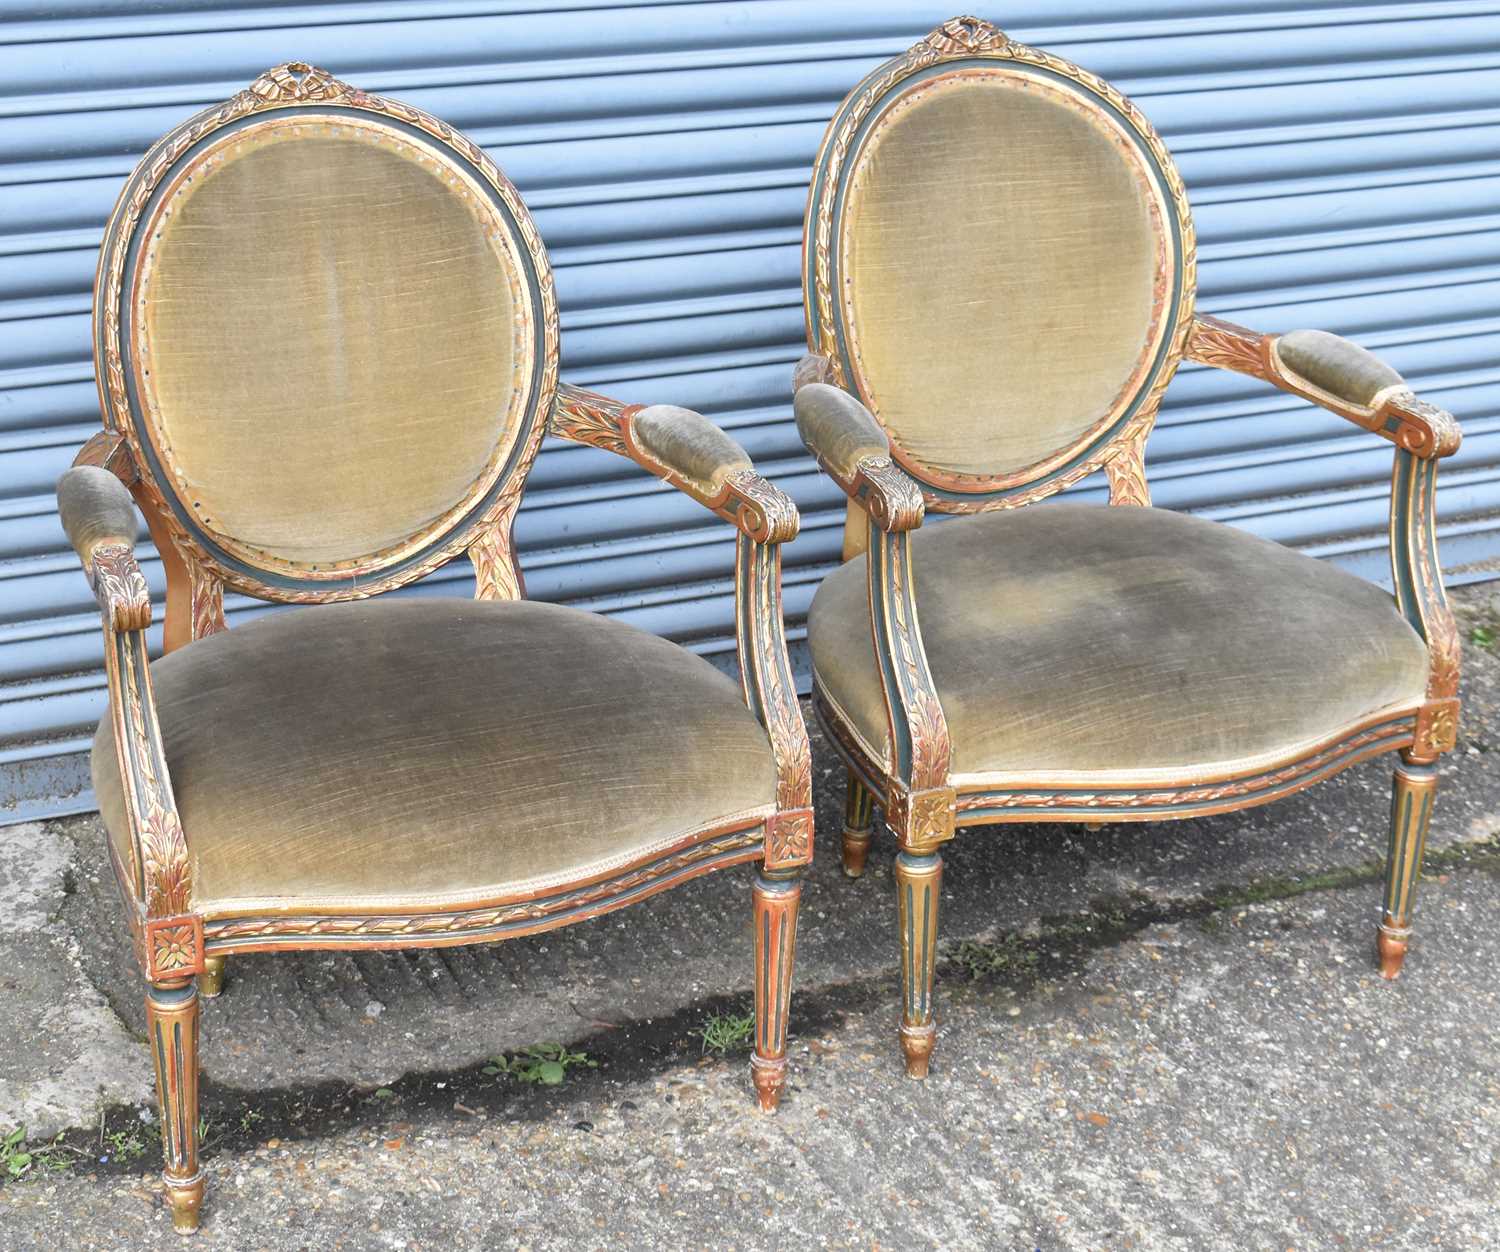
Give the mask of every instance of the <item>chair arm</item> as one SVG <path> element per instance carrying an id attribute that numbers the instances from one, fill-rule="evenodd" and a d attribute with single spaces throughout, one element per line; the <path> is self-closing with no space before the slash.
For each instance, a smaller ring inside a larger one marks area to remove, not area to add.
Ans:
<path id="1" fill-rule="evenodd" d="M 766 730 L 776 765 L 776 810 L 767 820 L 764 870 L 771 877 L 793 876 L 812 859 L 813 844 L 810 747 L 797 699 L 784 632 L 781 592 L 781 544 L 796 536 L 800 519 L 790 498 L 754 472 L 750 458 L 734 440 L 696 412 L 671 406 L 628 405 L 599 394 L 561 383 L 548 427 L 553 435 L 624 455 L 689 495 L 739 528 L 736 557 L 736 628 L 741 684 L 747 704 Z"/>
<path id="2" fill-rule="evenodd" d="M 102 612 L 109 707 L 129 823 L 131 865 L 119 867 L 142 968 L 152 981 L 176 981 L 202 971 L 202 923 L 191 915 L 189 857 L 166 764 L 152 688 L 145 632 L 151 621 L 150 591 L 132 551 L 139 529 L 132 496 L 116 474 L 95 464 L 76 464 L 59 479 L 57 494 L 62 525 L 82 562 Z"/>
<path id="3" fill-rule="evenodd" d="M 1299 331 L 1280 336 L 1264 335 L 1215 317 L 1196 317 L 1186 349 L 1189 359 L 1254 376 L 1313 402 L 1396 444 L 1390 525 L 1393 582 L 1398 609 L 1428 645 L 1429 673 L 1425 703 L 1419 714 L 1410 751 L 1413 759 L 1432 760 L 1455 745 L 1457 727 L 1460 636 L 1445 594 L 1437 549 L 1435 498 L 1437 461 L 1458 450 L 1462 432 L 1452 415 L 1416 398 L 1396 371 L 1356 344 L 1324 332 Z"/>
<path id="4" fill-rule="evenodd" d="M 807 383 L 796 389 L 794 407 L 799 434 L 822 468 L 885 532 L 909 531 L 920 526 L 925 508 L 919 487 L 890 459 L 888 438 L 867 408 L 847 392 L 824 383 Z"/>
<path id="5" fill-rule="evenodd" d="M 758 543 L 778 544 L 795 538 L 801 522 L 792 499 L 754 471 L 752 460 L 732 438 L 699 413 L 679 407 L 630 405 L 568 384 L 560 384 L 549 424 L 552 435 L 624 455 L 728 521 Z"/>
<path id="6" fill-rule="evenodd" d="M 151 622 L 151 607 L 147 585 L 132 552 L 138 533 L 137 513 L 129 491 L 112 472 L 93 466 L 75 466 L 64 473 L 56 488 L 62 526 L 81 561 L 108 624 L 116 631 L 144 630 Z"/>
<path id="7" fill-rule="evenodd" d="M 1421 459 L 1448 457 L 1461 445 L 1461 429 L 1453 415 L 1419 399 L 1396 371 L 1357 344 L 1322 331 L 1296 331 L 1281 335 L 1262 334 L 1215 317 L 1196 317 L 1186 346 L 1188 359 L 1258 377 L 1291 394 L 1298 395 L 1386 439 Z"/>

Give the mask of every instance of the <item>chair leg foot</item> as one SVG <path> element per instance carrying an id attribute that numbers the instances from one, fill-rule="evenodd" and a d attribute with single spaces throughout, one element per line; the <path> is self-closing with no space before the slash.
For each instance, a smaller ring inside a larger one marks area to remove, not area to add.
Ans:
<path id="1" fill-rule="evenodd" d="M 751 1075 L 759 1107 L 763 1113 L 775 1113 L 778 1107 L 786 1086 L 788 1065 L 786 1058 L 763 1058 L 757 1054 L 751 1057 Z"/>
<path id="2" fill-rule="evenodd" d="M 170 1210 L 174 1229 L 177 1233 L 185 1235 L 195 1234 L 199 1229 L 202 1203 L 205 1187 L 205 1180 L 201 1175 L 191 1183 L 183 1183 L 164 1176 L 163 1182 L 166 1201 Z"/>
<path id="3" fill-rule="evenodd" d="M 761 873 L 752 887 L 755 960 L 755 1039 L 750 1071 L 761 1110 L 774 1113 L 785 1088 L 787 1076 L 786 1043 L 789 1005 L 801 887 L 798 877 L 770 878 Z"/>
<path id="4" fill-rule="evenodd" d="M 1394 981 L 1400 975 L 1408 947 L 1409 931 L 1399 934 L 1392 931 L 1382 924 L 1377 931 L 1377 950 L 1380 974 L 1384 979 Z"/>
<path id="5" fill-rule="evenodd" d="M 206 999 L 215 998 L 222 994 L 227 962 L 227 956 L 205 956 L 204 971 L 198 978 L 199 995 Z"/>
<path id="6" fill-rule="evenodd" d="M 920 854 L 904 851 L 898 853 L 895 864 L 902 959 L 903 1007 L 900 1036 L 908 1077 L 926 1077 L 935 1041 L 935 1019 L 933 1009 L 933 986 L 937 952 L 938 914 L 943 861 L 935 852 Z"/>
<path id="7" fill-rule="evenodd" d="M 1394 773 L 1386 890 L 1382 920 L 1377 936 L 1377 949 L 1381 977 L 1393 981 L 1400 975 L 1409 945 L 1413 897 L 1421 866 L 1437 782 L 1435 765 L 1409 762 L 1405 757 Z"/>
<path id="8" fill-rule="evenodd" d="M 155 1066 L 164 1160 L 163 1183 L 165 1200 L 171 1212 L 174 1229 L 187 1235 L 198 1228 L 205 1183 L 198 1161 L 198 1075 L 199 995 L 193 980 L 182 983 L 151 986 L 146 998 L 148 1033 Z"/>
<path id="9" fill-rule="evenodd" d="M 934 1048 L 936 1032 L 935 1021 L 923 1026 L 910 1026 L 904 1023 L 899 1027 L 899 1035 L 907 1076 L 916 1079 L 925 1079 L 928 1073 L 931 1055 Z"/>
<path id="10" fill-rule="evenodd" d="M 868 789 L 851 769 L 847 781 L 845 821 L 842 834 L 842 851 L 844 872 L 848 877 L 857 879 L 863 874 L 872 837 L 873 825 L 873 797 Z"/>

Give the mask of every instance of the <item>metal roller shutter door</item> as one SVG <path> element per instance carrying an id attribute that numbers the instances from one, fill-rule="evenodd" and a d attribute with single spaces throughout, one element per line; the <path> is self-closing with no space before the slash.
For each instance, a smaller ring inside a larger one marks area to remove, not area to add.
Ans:
<path id="1" fill-rule="evenodd" d="M 804 534 L 788 552 L 787 601 L 794 640 L 817 581 L 837 555 L 843 503 L 802 453 L 789 419 L 789 367 L 803 349 L 797 256 L 808 166 L 833 106 L 865 71 L 953 13 L 950 5 L 842 0 L 648 4 L 524 0 L 235 5 L 64 0 L 43 6 L 0 2 L 0 677 L 0 820 L 89 807 L 84 750 L 104 701 L 97 617 L 55 517 L 52 484 L 98 421 L 88 342 L 90 288 L 100 230 L 120 183 L 146 144 L 189 112 L 232 93 L 273 62 L 307 58 L 364 87 L 405 97 L 464 128 L 491 151 L 527 196 L 553 254 L 564 318 L 564 377 L 635 400 L 668 400 L 701 408 L 736 435 L 804 510 Z M 1493 351 L 1500 307 L 1500 14 L 1480 2 L 1330 4 L 1028 0 L 991 13 L 1013 34 L 1099 70 L 1136 98 L 1164 133 L 1190 185 L 1200 233 L 1200 306 L 1263 329 L 1328 328 L 1384 353 L 1423 393 L 1463 418 L 1467 442 L 1441 478 L 1443 558 L 1456 579 L 1487 577 L 1500 555 L 1500 375 Z M 1156 502 L 1232 522 L 1384 578 L 1388 448 L 1359 431 L 1249 380 L 1189 367 L 1179 374 L 1148 452 Z M 696 506 L 601 452 L 550 445 L 538 461 L 517 529 L 531 594 L 615 614 L 732 665 L 731 532 Z M 466 594 L 468 566 L 458 563 L 413 591 Z M 231 620 L 264 608 L 231 597 Z M 160 570 L 145 547 L 142 561 L 159 594 Z"/>

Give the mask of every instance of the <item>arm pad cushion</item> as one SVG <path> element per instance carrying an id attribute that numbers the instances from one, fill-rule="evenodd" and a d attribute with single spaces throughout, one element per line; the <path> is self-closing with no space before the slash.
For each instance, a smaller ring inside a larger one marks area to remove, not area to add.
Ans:
<path id="1" fill-rule="evenodd" d="M 795 393 L 794 408 L 799 433 L 805 445 L 819 457 L 832 473 L 847 480 L 853 477 L 859 461 L 869 455 L 889 456 L 889 440 L 867 408 L 855 398 L 841 389 L 827 384 L 807 384 Z"/>
<path id="2" fill-rule="evenodd" d="M 133 547 L 139 532 L 138 516 L 130 492 L 113 473 L 95 466 L 78 466 L 68 470 L 57 483 L 57 495 L 62 524 L 70 542 L 86 566 L 89 562 L 95 549 L 104 543 L 120 543 Z"/>
<path id="3" fill-rule="evenodd" d="M 754 468 L 751 459 L 735 440 L 703 416 L 691 410 L 669 405 L 653 405 L 639 411 L 631 421 L 633 439 L 641 449 L 709 496 L 717 495 L 729 475 L 737 470 Z"/>
<path id="4" fill-rule="evenodd" d="M 1403 384 L 1402 376 L 1369 351 L 1350 341 L 1324 331 L 1302 330 L 1282 335 L 1276 340 L 1275 349 L 1280 362 L 1287 370 L 1316 387 L 1350 404 L 1368 408 L 1380 390 Z"/>

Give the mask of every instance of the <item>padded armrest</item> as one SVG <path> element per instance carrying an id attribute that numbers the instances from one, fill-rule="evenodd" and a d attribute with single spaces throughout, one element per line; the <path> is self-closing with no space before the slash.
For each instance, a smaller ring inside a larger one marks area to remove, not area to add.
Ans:
<path id="1" fill-rule="evenodd" d="M 866 407 L 846 391 L 828 384 L 812 383 L 799 388 L 794 397 L 794 409 L 799 435 L 829 473 L 844 480 L 852 479 L 861 459 L 869 455 L 889 456 L 889 440 Z"/>
<path id="2" fill-rule="evenodd" d="M 1449 456 L 1459 448 L 1463 434 L 1453 415 L 1417 397 L 1396 371 L 1365 349 L 1332 333 L 1302 330 L 1283 335 L 1265 334 L 1212 315 L 1196 315 L 1186 345 L 1186 359 L 1259 378 L 1289 393 L 1297 395 L 1389 441 L 1421 460 Z"/>
<path id="3" fill-rule="evenodd" d="M 77 466 L 66 471 L 57 484 L 57 496 L 61 521 L 69 540 L 87 569 L 90 565 L 94 551 L 105 544 L 118 544 L 133 548 L 139 533 L 137 514 L 130 492 L 112 472 L 93 466 Z"/>
<path id="4" fill-rule="evenodd" d="M 1274 342 L 1274 350 L 1285 371 L 1298 377 L 1310 386 L 1331 394 L 1347 403 L 1364 407 L 1373 407 L 1380 392 L 1392 387 L 1404 387 L 1404 380 L 1399 373 L 1365 348 L 1332 333 L 1314 330 L 1298 330 L 1281 335 Z"/>
<path id="5" fill-rule="evenodd" d="M 138 531 L 137 516 L 129 491 L 111 472 L 94 466 L 74 466 L 63 475 L 56 488 L 63 527 L 81 560 L 107 622 L 118 631 L 143 630 L 150 623 L 151 611 L 148 587 L 132 551 Z"/>
<path id="6" fill-rule="evenodd" d="M 730 474 L 738 470 L 754 469 L 751 459 L 735 440 L 706 418 L 693 410 L 669 405 L 651 405 L 636 412 L 631 421 L 631 433 L 638 447 L 704 495 L 711 497 L 721 494 Z"/>
<path id="7" fill-rule="evenodd" d="M 881 529 L 890 532 L 910 530 L 920 526 L 924 511 L 923 497 L 916 483 L 891 461 L 889 440 L 867 408 L 857 399 L 836 386 L 808 382 L 796 391 L 793 404 L 800 436 L 821 466 Z"/>

